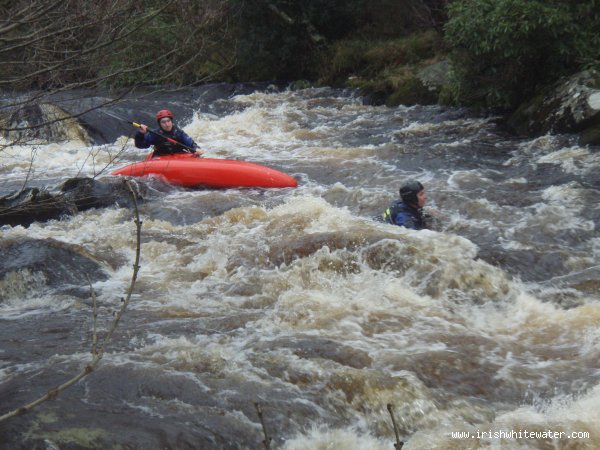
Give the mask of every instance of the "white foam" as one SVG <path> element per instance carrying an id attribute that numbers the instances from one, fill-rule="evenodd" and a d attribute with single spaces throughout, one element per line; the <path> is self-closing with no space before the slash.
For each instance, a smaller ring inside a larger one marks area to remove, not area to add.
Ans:
<path id="1" fill-rule="evenodd" d="M 592 173 L 600 168 L 600 154 L 591 152 L 588 148 L 574 146 L 572 147 L 564 148 L 550 152 L 537 158 L 538 163 L 558 164 L 567 172 L 577 174 L 583 174 Z"/>
<path id="2" fill-rule="evenodd" d="M 337 429 L 331 430 L 325 429 L 313 428 L 306 433 L 287 440 L 282 447 L 285 450 L 303 450 L 326 449 L 363 450 L 389 450 L 391 444 L 389 440 L 385 440 L 379 439 L 362 431 L 350 428 L 346 429 Z"/>

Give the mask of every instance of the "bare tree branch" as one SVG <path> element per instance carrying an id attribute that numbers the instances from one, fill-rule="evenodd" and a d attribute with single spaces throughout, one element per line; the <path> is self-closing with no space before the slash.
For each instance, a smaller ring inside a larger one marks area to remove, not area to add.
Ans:
<path id="1" fill-rule="evenodd" d="M 56 124 L 77 119 L 98 109 L 114 106 L 129 98 L 141 86 L 157 86 L 152 91 L 145 89 L 142 96 L 152 96 L 168 87 L 178 88 L 207 81 L 216 73 L 232 67 L 234 60 L 234 51 L 226 52 L 223 48 L 235 49 L 235 43 L 225 31 L 236 12 L 231 6 L 237 4 L 231 0 L 208 0 L 201 2 L 186 0 L 171 0 L 151 3 L 129 0 L 15 0 L 9 5 L 4 1 L 0 7 L 0 55 L 4 61 L 0 68 L 0 135 L 6 139 L 0 142 L 0 152 L 14 145 L 30 145 L 57 129 Z M 24 176 L 21 192 L 37 176 L 30 161 L 28 174 Z M 91 150 L 86 160 L 95 160 Z M 106 166 L 98 169 L 96 176 L 106 170 Z M 107 94 L 96 95 L 97 90 Z"/>
<path id="2" fill-rule="evenodd" d="M 148 15 L 136 26 L 128 28 L 124 34 L 120 34 L 123 30 L 117 31 L 113 29 L 113 32 L 118 34 L 115 36 L 109 36 L 108 39 L 99 41 L 93 46 L 79 49 L 71 55 L 37 71 L 18 77 L 2 80 L 0 80 L 0 87 L 3 85 L 11 85 L 18 81 L 22 82 L 28 79 L 34 78 L 49 72 L 52 72 L 65 67 L 72 61 L 80 61 L 84 56 L 95 53 L 105 48 L 121 41 L 132 35 L 140 27 L 158 15 L 172 4 L 172 2 L 168 2 L 158 10 Z M 87 22 L 74 27 L 64 28 L 56 32 L 65 33 L 85 29 L 103 21 L 96 21 Z M 30 45 L 34 42 L 27 42 L 22 45 Z M 0 53 L 4 50 L 0 49 Z"/>
<path id="3" fill-rule="evenodd" d="M 57 0 L 56 2 L 52 3 L 45 8 L 44 5 L 39 5 L 36 3 L 25 5 L 23 9 L 17 12 L 14 16 L 12 20 L 5 20 L 10 24 L 0 29 L 0 35 L 5 34 L 26 23 L 43 17 L 51 11 L 57 8 L 62 2 L 61 0 Z M 31 9 L 37 7 L 36 11 Z M 21 16 L 25 16 L 22 19 Z"/>
<path id="4" fill-rule="evenodd" d="M 95 295 L 92 288 L 93 308 L 93 331 L 94 335 L 92 347 L 92 360 L 75 376 L 60 385 L 53 388 L 49 389 L 47 393 L 39 398 L 21 407 L 15 409 L 6 413 L 0 417 L 0 422 L 16 416 L 24 414 L 28 412 L 46 401 L 56 398 L 60 393 L 76 383 L 90 374 L 96 369 L 103 357 L 114 333 L 119 323 L 129 304 L 136 282 L 138 273 L 140 268 L 141 238 L 141 223 L 137 202 L 137 195 L 130 181 L 126 181 L 133 197 L 136 229 L 136 245 L 135 258 L 132 275 L 129 287 L 127 291 L 126 297 L 121 299 L 121 306 L 114 319 L 104 339 L 101 348 L 96 351 L 96 308 Z"/>

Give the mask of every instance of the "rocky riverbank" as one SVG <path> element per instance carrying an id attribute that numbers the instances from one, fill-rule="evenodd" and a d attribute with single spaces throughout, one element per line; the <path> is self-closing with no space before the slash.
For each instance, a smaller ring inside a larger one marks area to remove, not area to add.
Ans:
<path id="1" fill-rule="evenodd" d="M 532 137 L 547 134 L 578 134 L 580 145 L 600 145 L 600 73 L 587 70 L 562 79 L 553 85 L 549 86 L 534 98 L 525 100 L 516 111 L 505 113 L 506 124 L 511 131 L 523 137 Z M 443 94 L 448 83 L 451 66 L 448 61 L 444 60 L 415 70 L 414 74 L 394 90 L 386 94 L 379 92 L 370 92 L 369 87 L 365 88 L 366 96 L 379 103 L 390 105 L 404 104 L 408 105 L 444 103 Z"/>

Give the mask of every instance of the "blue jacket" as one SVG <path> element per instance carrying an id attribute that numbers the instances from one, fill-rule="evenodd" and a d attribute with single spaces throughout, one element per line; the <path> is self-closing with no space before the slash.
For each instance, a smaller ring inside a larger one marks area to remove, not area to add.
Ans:
<path id="1" fill-rule="evenodd" d="M 194 149 L 198 147 L 196 143 L 183 131 L 177 127 L 174 126 L 170 133 L 158 128 L 152 132 L 149 131 L 144 134 L 138 131 L 134 137 L 135 146 L 139 148 L 149 148 L 152 144 L 154 147 L 154 156 L 168 155 L 169 154 L 184 153 L 189 152 L 183 146 L 170 142 L 166 139 L 158 135 L 159 134 L 177 141 L 185 145 Z"/>
<path id="2" fill-rule="evenodd" d="M 384 221 L 388 223 L 416 230 L 420 230 L 427 228 L 424 215 L 422 210 L 406 204 L 400 200 L 397 200 L 384 212 L 383 217 Z"/>

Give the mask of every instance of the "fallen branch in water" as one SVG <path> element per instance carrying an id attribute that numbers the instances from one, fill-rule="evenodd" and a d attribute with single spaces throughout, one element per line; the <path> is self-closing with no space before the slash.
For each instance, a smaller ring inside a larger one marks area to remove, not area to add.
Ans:
<path id="1" fill-rule="evenodd" d="M 106 335 L 100 348 L 96 348 L 97 339 L 96 332 L 96 297 L 92 288 L 93 310 L 93 327 L 92 358 L 91 362 L 82 369 L 79 373 L 69 380 L 62 384 L 48 390 L 46 394 L 34 401 L 0 416 L 0 422 L 10 418 L 24 414 L 41 404 L 56 397 L 60 393 L 93 372 L 96 368 L 103 357 L 107 347 L 120 320 L 127 308 L 135 285 L 140 267 L 141 239 L 141 228 L 142 222 L 140 221 L 136 193 L 129 180 L 126 183 L 133 196 L 136 230 L 136 248 L 135 259 L 131 281 L 125 298 L 121 298 L 121 306 L 114 319 L 109 330 Z"/>
<path id="2" fill-rule="evenodd" d="M 262 442 L 266 450 L 270 450 L 270 444 L 272 440 L 272 438 L 268 435 L 264 420 L 262 411 L 261 407 L 259 403 L 255 402 L 254 405 L 257 411 L 262 427 L 263 433 L 265 437 L 265 438 Z"/>
<path id="3" fill-rule="evenodd" d="M 393 405 L 391 404 L 387 404 L 387 408 L 391 417 L 392 422 L 396 440 L 396 442 L 394 446 L 396 450 L 401 450 L 404 444 L 404 442 L 400 440 L 399 436 L 398 427 L 396 423 L 393 411 Z"/>

